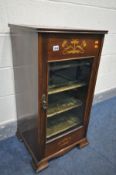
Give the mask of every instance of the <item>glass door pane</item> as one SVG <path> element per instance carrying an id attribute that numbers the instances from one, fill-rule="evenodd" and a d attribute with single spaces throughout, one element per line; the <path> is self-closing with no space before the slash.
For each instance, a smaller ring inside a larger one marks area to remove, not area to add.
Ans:
<path id="1" fill-rule="evenodd" d="M 47 140 L 58 136 L 74 129 L 82 125 L 83 123 L 83 115 L 87 92 L 89 80 L 91 72 L 92 62 L 92 58 L 88 59 L 86 59 L 70 60 L 66 61 L 50 62 L 49 65 L 48 90 L 48 100 L 47 121 Z"/>

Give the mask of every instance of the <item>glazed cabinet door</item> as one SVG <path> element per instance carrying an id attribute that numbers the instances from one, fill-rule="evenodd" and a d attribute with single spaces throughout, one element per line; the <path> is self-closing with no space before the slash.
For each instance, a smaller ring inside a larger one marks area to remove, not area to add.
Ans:
<path id="1" fill-rule="evenodd" d="M 81 126 L 83 126 L 84 120 L 84 113 L 87 94 L 88 90 L 89 82 L 91 74 L 93 62 L 93 57 L 89 57 L 91 58 L 80 59 L 76 59 L 76 58 L 70 60 L 54 61 L 48 62 L 48 100 L 47 119 L 46 140 L 48 141 L 56 139 L 65 135 L 70 132 L 70 133 L 74 131 L 77 127 L 77 129 Z"/>

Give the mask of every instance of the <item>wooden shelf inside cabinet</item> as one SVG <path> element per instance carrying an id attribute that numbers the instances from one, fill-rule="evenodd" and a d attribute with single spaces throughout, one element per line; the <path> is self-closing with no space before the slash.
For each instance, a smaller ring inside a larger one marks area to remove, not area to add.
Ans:
<path id="1" fill-rule="evenodd" d="M 50 101 L 53 101 L 49 104 L 48 108 L 47 117 L 49 118 L 54 116 L 55 115 L 71 110 L 78 107 L 82 105 L 82 101 L 70 96 L 58 94 L 57 96 L 53 97 L 54 96 L 50 97 L 53 99 Z"/>
<path id="2" fill-rule="evenodd" d="M 69 61 L 67 64 L 63 64 L 52 66 L 55 64 L 54 61 L 51 67 L 50 66 L 50 70 L 53 71 L 59 70 L 62 69 L 73 68 L 79 66 L 80 67 L 84 65 L 84 66 L 88 66 L 90 63 L 89 62 L 83 63 L 79 63 L 75 64 L 74 61 L 74 60 L 70 63 Z"/>
<path id="3" fill-rule="evenodd" d="M 35 171 L 40 171 L 48 166 L 48 161 L 56 156 L 60 156 L 77 145 L 83 146 L 87 144 L 87 131 L 95 86 L 102 48 L 103 45 L 104 35 L 108 31 L 86 30 L 47 28 L 43 28 L 36 26 L 16 25 L 10 24 L 10 26 L 13 56 L 13 65 L 15 68 L 14 74 L 16 97 L 17 123 L 17 135 L 21 138 L 31 154 Z M 18 65 L 21 69 L 16 70 L 16 65 Z"/>
<path id="4" fill-rule="evenodd" d="M 85 83 L 74 83 L 72 84 L 71 84 L 67 86 L 67 85 L 59 87 L 51 88 L 49 88 L 48 92 L 48 96 L 49 95 L 62 92 L 64 91 L 68 91 L 74 89 L 82 87 L 86 85 Z"/>
<path id="5" fill-rule="evenodd" d="M 74 127 L 75 126 L 79 126 L 77 125 L 81 124 L 81 122 L 79 118 L 79 117 L 76 116 L 76 112 L 73 112 L 71 111 L 67 113 L 64 113 L 59 116 L 54 117 L 53 119 L 49 121 L 47 128 L 47 139 L 48 139 L 58 134 L 68 130 Z"/>

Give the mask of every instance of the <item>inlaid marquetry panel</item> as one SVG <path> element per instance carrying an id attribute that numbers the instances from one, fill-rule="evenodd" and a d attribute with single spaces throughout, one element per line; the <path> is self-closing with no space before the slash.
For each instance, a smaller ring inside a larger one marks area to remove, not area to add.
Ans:
<path id="1" fill-rule="evenodd" d="M 61 35 L 57 37 L 57 35 L 53 35 L 49 38 L 48 39 L 48 61 L 50 61 L 60 59 L 65 59 L 79 57 L 83 57 L 88 56 L 88 52 L 93 56 L 97 56 L 98 52 L 99 49 L 101 44 L 100 42 L 100 38 L 97 38 L 93 36 L 89 35 L 87 35 L 84 39 L 83 37 L 79 35 L 80 36 L 71 36 L 66 37 L 66 35 Z"/>

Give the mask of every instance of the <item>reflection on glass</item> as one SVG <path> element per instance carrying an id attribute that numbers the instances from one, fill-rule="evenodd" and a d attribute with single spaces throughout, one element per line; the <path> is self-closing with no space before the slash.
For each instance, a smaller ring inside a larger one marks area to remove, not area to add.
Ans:
<path id="1" fill-rule="evenodd" d="M 92 64 L 92 59 L 85 59 L 81 60 L 76 60 L 55 62 L 53 62 L 49 63 L 49 67 L 48 88 L 48 100 L 47 121 L 47 139 L 55 138 L 59 135 L 72 130 L 78 126 L 82 125 L 83 121 L 83 114 L 86 97 L 88 86 L 90 75 Z"/>

